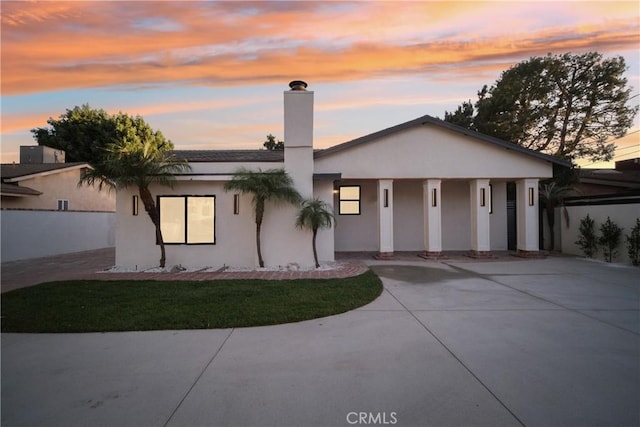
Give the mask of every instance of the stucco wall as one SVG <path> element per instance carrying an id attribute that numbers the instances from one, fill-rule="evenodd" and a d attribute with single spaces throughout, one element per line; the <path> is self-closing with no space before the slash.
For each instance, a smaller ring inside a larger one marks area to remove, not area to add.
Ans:
<path id="1" fill-rule="evenodd" d="M 493 209 L 490 215 L 490 235 L 491 249 L 495 251 L 504 251 L 508 249 L 508 237 L 507 214 L 507 184 L 503 181 L 491 181 L 492 191 L 492 205 Z"/>
<path id="2" fill-rule="evenodd" d="M 375 181 L 342 181 L 341 185 L 361 185 L 361 215 L 339 215 L 338 206 L 339 206 L 337 194 L 334 200 L 335 209 L 334 213 L 337 220 L 337 225 L 335 231 L 335 250 L 348 252 L 353 251 L 378 251 L 377 220 L 377 187 Z"/>
<path id="3" fill-rule="evenodd" d="M 469 185 L 468 181 L 443 181 L 441 198 L 442 204 L 442 244 L 443 250 L 469 250 L 471 242 Z"/>
<path id="4" fill-rule="evenodd" d="M 341 172 L 344 179 L 359 178 L 413 178 L 417 179 L 430 178 L 494 178 L 511 179 L 529 177 L 552 177 L 552 165 L 547 162 L 482 141 L 431 125 L 425 125 L 401 131 L 315 160 L 315 173 L 330 173 Z"/>
<path id="5" fill-rule="evenodd" d="M 620 227 L 623 228 L 620 245 L 618 247 L 618 255 L 614 260 L 614 262 L 630 263 L 627 251 L 625 236 L 630 233 L 635 223 L 636 218 L 640 218 L 640 203 L 633 204 L 600 205 L 580 206 L 567 206 L 570 221 L 568 228 L 563 218 L 560 222 L 562 253 L 582 256 L 583 252 L 574 242 L 578 240 L 579 232 L 580 220 L 588 214 L 595 222 L 595 229 L 600 236 L 600 226 L 606 221 L 608 217 Z M 603 259 L 603 255 L 600 249 L 595 257 L 599 259 Z"/>
<path id="6" fill-rule="evenodd" d="M 240 195 L 240 208 L 238 216 L 233 214 L 233 197 L 235 192 L 224 192 L 224 182 L 200 181 L 181 181 L 172 189 L 164 187 L 152 187 L 153 196 L 180 195 L 212 195 L 216 196 L 215 225 L 215 244 L 197 245 L 166 245 L 167 266 L 180 265 L 187 267 L 221 267 L 225 265 L 236 267 L 256 267 L 258 263 L 256 247 L 256 227 L 253 212 L 252 195 Z M 313 262 L 311 239 L 311 232 L 295 228 L 296 207 L 279 204 L 267 203 L 261 234 L 262 246 L 262 253 L 266 266 L 285 265 L 296 262 L 302 267 L 312 266 Z M 116 265 L 142 269 L 157 266 L 160 258 L 160 248 L 156 245 L 154 228 L 140 200 L 139 216 L 132 215 L 132 196 L 137 193 L 133 191 L 120 191 L 117 196 L 118 210 L 117 214 L 116 251 Z M 319 260 L 324 261 L 333 261 L 333 246 L 330 240 L 332 229 L 319 233 L 318 240 Z M 330 201 L 332 197 L 332 182 L 317 185 L 318 195 Z"/>
<path id="7" fill-rule="evenodd" d="M 3 209 L 0 213 L 1 231 L 1 256 L 2 262 L 25 259 L 111 247 L 115 244 L 114 237 L 115 213 L 99 212 L 43 211 L 32 210 L 7 210 Z"/>
<path id="8" fill-rule="evenodd" d="M 376 180 L 343 180 L 340 185 L 361 185 L 361 215 L 338 215 L 337 207 L 335 213 L 338 223 L 335 233 L 335 250 L 348 252 L 359 251 L 378 251 L 377 220 L 377 205 Z M 423 188 L 422 180 L 395 180 L 393 186 L 394 232 L 394 251 L 424 251 Z M 470 216 L 469 181 L 463 180 L 442 181 L 441 193 L 442 213 L 442 250 L 469 250 L 471 237 Z M 493 190 L 493 212 L 490 216 L 492 250 L 507 250 L 507 240 L 506 182 L 492 182 Z M 333 205 L 338 206 L 337 194 Z"/>
<path id="9" fill-rule="evenodd" d="M 84 211 L 96 211 L 115 212 L 115 191 L 109 192 L 106 188 L 100 191 L 96 188 L 85 185 L 79 187 L 78 183 L 80 179 L 81 169 L 75 169 L 69 171 L 61 172 L 19 181 L 19 185 L 37 190 L 44 193 L 38 196 L 20 197 L 2 197 L 2 208 L 53 210 L 57 210 L 57 200 L 62 199 L 69 200 L 69 210 Z"/>

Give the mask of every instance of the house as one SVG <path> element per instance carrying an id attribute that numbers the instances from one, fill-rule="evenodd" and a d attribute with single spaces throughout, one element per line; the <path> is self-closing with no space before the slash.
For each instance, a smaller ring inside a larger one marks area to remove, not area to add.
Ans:
<path id="1" fill-rule="evenodd" d="M 616 161 L 614 169 L 595 169 L 585 168 L 579 170 L 579 182 L 576 186 L 577 192 L 582 196 L 622 195 L 636 193 L 640 193 L 640 157 L 620 161 Z"/>
<path id="2" fill-rule="evenodd" d="M 303 197 L 317 197 L 334 207 L 337 224 L 333 229 L 320 231 L 318 238 L 319 259 L 333 261 L 335 252 L 352 251 L 373 251 L 379 258 L 391 259 L 396 251 L 419 251 L 427 258 L 439 258 L 444 251 L 466 251 L 473 257 L 488 257 L 494 251 L 508 250 L 510 238 L 521 256 L 535 256 L 539 250 L 538 181 L 553 177 L 553 168 L 570 166 L 554 157 L 528 150 L 511 143 L 482 135 L 429 116 L 425 116 L 322 150 L 313 149 L 313 114 L 314 94 L 303 81 L 294 81 L 284 93 L 284 151 L 244 150 L 177 151 L 176 155 L 189 161 L 193 170 L 178 176 L 175 188 L 153 187 L 152 192 L 157 198 L 169 265 L 200 266 L 256 266 L 255 229 L 250 196 L 224 191 L 224 185 L 240 167 L 256 170 L 285 168 Z M 116 264 L 139 268 L 156 265 L 159 257 L 152 223 L 138 207 L 138 196 L 133 189 L 117 193 Z M 290 206 L 268 206 L 262 229 L 262 246 L 266 264 L 311 266 L 313 262 L 310 233 L 293 227 L 297 208 Z M 508 185 L 515 189 L 514 209 L 508 209 Z"/>
<path id="3" fill-rule="evenodd" d="M 42 146 L 21 146 L 20 164 L 0 164 L 0 176 L 2 181 L 1 196 L 1 209 L 58 210 L 95 211 L 115 211 L 115 195 L 105 191 L 101 192 L 91 186 L 77 186 L 81 176 L 90 166 L 84 162 L 64 163 L 64 151 Z"/>
<path id="4" fill-rule="evenodd" d="M 1 190 L 2 248 L 2 262 L 18 260 L 114 246 L 115 194 L 89 186 L 78 186 L 82 174 L 90 167 L 86 162 L 64 163 L 65 156 L 63 151 L 41 146 L 21 146 L 20 164 L 0 164 Z"/>

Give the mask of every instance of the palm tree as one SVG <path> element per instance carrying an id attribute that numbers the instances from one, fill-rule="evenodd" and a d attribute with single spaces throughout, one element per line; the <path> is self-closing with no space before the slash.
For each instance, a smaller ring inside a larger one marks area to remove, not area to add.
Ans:
<path id="1" fill-rule="evenodd" d="M 325 228 L 330 228 L 335 220 L 330 207 L 324 202 L 317 198 L 302 201 L 302 206 L 296 218 L 296 226 L 302 229 L 306 228 L 312 230 L 312 245 L 316 269 L 320 267 L 318 260 L 316 245 L 317 230 Z"/>
<path id="2" fill-rule="evenodd" d="M 541 200 L 544 204 L 548 223 L 550 231 L 550 250 L 554 250 L 555 244 L 555 235 L 554 231 L 555 219 L 554 211 L 557 206 L 562 206 L 565 198 L 571 194 L 576 192 L 574 188 L 570 186 L 564 186 L 558 185 L 555 181 L 539 185 L 539 195 Z M 564 212 L 566 222 L 568 222 L 568 216 L 566 208 Z"/>
<path id="3" fill-rule="evenodd" d="M 272 169 L 265 171 L 259 170 L 256 172 L 241 167 L 234 175 L 231 180 L 224 185 L 225 191 L 235 190 L 244 193 L 252 194 L 256 227 L 256 243 L 259 262 L 259 267 L 264 267 L 264 262 L 261 250 L 261 228 L 264 216 L 266 201 L 283 202 L 294 204 L 300 203 L 301 197 L 297 191 L 293 186 L 293 181 L 284 169 Z"/>
<path id="4" fill-rule="evenodd" d="M 133 118 L 121 114 L 114 119 L 120 124 L 122 135 L 118 141 L 109 145 L 105 156 L 102 162 L 95 164 L 82 176 L 80 184 L 85 183 L 91 185 L 98 183 L 100 188 L 107 186 L 119 190 L 133 187 L 137 188 L 145 209 L 155 228 L 156 238 L 161 250 L 160 267 L 164 268 L 166 261 L 165 247 L 161 229 L 159 213 L 149 187 L 154 184 L 172 187 L 175 181 L 174 174 L 190 170 L 190 166 L 185 161 L 176 159 L 170 152 L 172 144 L 164 138 L 160 132 L 153 132 L 147 124 L 139 117 Z"/>

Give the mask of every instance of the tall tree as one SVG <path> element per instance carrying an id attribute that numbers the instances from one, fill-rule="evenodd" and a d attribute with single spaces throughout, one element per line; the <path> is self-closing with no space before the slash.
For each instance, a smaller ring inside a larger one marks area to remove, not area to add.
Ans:
<path id="1" fill-rule="evenodd" d="M 578 158 L 587 158 L 593 161 L 611 160 L 615 146 L 608 140 L 624 136 L 638 111 L 638 106 L 633 107 L 629 105 L 631 90 L 623 76 L 626 66 L 623 57 L 605 58 L 595 51 L 579 55 L 565 54 L 530 58 L 503 72 L 499 79 L 490 87 L 484 86 L 478 93 L 478 99 L 475 105 L 465 101 L 454 113 L 445 112 L 445 120 L 493 136 L 512 142 L 533 150 L 548 153 L 563 159 L 572 161 Z"/>
<path id="2" fill-rule="evenodd" d="M 259 263 L 259 267 L 264 267 L 264 262 L 261 249 L 261 230 L 267 201 L 282 202 L 297 204 L 301 202 L 301 196 L 293 186 L 293 181 L 284 169 L 271 169 L 266 171 L 258 170 L 257 172 L 242 168 L 234 174 L 231 180 L 226 183 L 224 187 L 226 191 L 234 190 L 239 192 L 253 195 L 252 201 L 254 209 L 254 214 L 256 226 L 256 244 Z"/>
<path id="3" fill-rule="evenodd" d="M 315 264 L 316 268 L 320 267 L 318 259 L 316 244 L 317 233 L 319 229 L 330 228 L 334 221 L 334 217 L 329 206 L 324 202 L 317 198 L 304 200 L 296 219 L 296 226 L 301 229 L 306 228 L 312 230 L 312 245 Z"/>
<path id="4" fill-rule="evenodd" d="M 284 142 L 279 140 L 276 143 L 276 138 L 273 134 L 269 134 L 266 136 L 267 140 L 263 143 L 263 146 L 267 149 L 271 151 L 282 150 L 284 150 Z"/>
<path id="5" fill-rule="evenodd" d="M 31 133 L 38 144 L 64 150 L 67 162 L 87 162 L 91 164 L 98 163 L 104 157 L 107 146 L 115 142 L 114 138 L 116 132 L 115 123 L 110 115 L 102 109 L 93 109 L 87 104 L 66 110 L 58 119 L 48 118 L 46 127 L 31 129 Z"/>
<path id="6" fill-rule="evenodd" d="M 161 249 L 160 267 L 164 267 L 166 262 L 166 253 L 160 225 L 159 213 L 150 188 L 154 184 L 173 186 L 174 174 L 190 169 L 188 164 L 173 157 L 171 153 L 174 144 L 164 138 L 161 132 L 155 131 L 140 117 L 132 117 L 122 113 L 104 118 L 101 114 L 89 115 L 98 119 L 98 123 L 110 123 L 104 127 L 111 129 L 111 133 L 106 133 L 96 142 L 102 149 L 93 153 L 90 160 L 82 158 L 80 160 L 89 162 L 92 167 L 81 178 L 80 184 L 84 183 L 90 185 L 98 184 L 99 189 L 105 186 L 119 190 L 132 187 L 137 189 L 146 211 L 155 228 L 156 239 Z M 78 153 L 83 152 L 88 140 L 69 141 L 68 146 L 77 148 Z"/>

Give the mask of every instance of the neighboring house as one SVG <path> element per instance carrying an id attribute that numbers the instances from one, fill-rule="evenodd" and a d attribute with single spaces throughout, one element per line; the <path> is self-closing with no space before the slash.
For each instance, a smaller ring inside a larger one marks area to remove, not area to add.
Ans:
<path id="1" fill-rule="evenodd" d="M 86 163 L 52 163 L 48 164 L 1 164 L 0 174 L 2 181 L 1 205 L 2 209 L 59 210 L 90 211 L 115 211 L 115 194 L 107 191 L 98 191 L 93 187 L 84 185 L 78 186 L 81 175 L 90 166 Z"/>
<path id="2" fill-rule="evenodd" d="M 317 197 L 334 206 L 337 224 L 333 229 L 320 231 L 318 237 L 319 259 L 332 261 L 336 251 L 372 251 L 382 258 L 393 258 L 396 251 L 419 251 L 426 257 L 437 258 L 445 251 L 467 251 L 470 256 L 485 257 L 496 251 L 507 250 L 512 238 L 520 255 L 535 256 L 539 249 L 538 181 L 553 177 L 553 168 L 571 166 L 553 157 L 531 151 L 514 144 L 487 136 L 426 116 L 323 150 L 313 150 L 313 92 L 307 91 L 305 82 L 292 82 L 289 90 L 284 92 L 284 151 L 244 150 L 176 151 L 178 156 L 189 161 L 192 171 L 179 175 L 173 189 L 157 186 L 151 189 L 157 198 L 169 265 L 200 266 L 256 266 L 255 227 L 250 196 L 224 191 L 224 185 L 240 167 L 254 169 L 284 168 L 293 179 L 297 189 L 305 197 Z M 133 189 L 117 193 L 116 264 L 141 268 L 158 264 L 159 255 L 152 223 L 140 207 L 137 193 Z M 296 207 L 268 205 L 262 230 L 262 247 L 266 265 L 313 265 L 310 233 L 294 228 Z M 515 187 L 514 211 L 508 208 L 507 183 Z M 508 216 L 514 213 L 512 224 Z"/>
<path id="3" fill-rule="evenodd" d="M 615 169 L 579 169 L 579 182 L 576 186 L 577 191 L 581 196 L 618 195 L 640 193 L 640 158 L 636 158 L 620 161 L 615 161 Z"/>
<path id="4" fill-rule="evenodd" d="M 2 243 L 2 262 L 114 246 L 115 192 L 101 191 L 91 186 L 78 184 L 82 175 L 90 166 L 86 163 L 64 163 L 64 152 L 47 147 L 36 146 L 32 147 L 21 147 L 21 164 L 0 164 L 1 189 Z"/>

